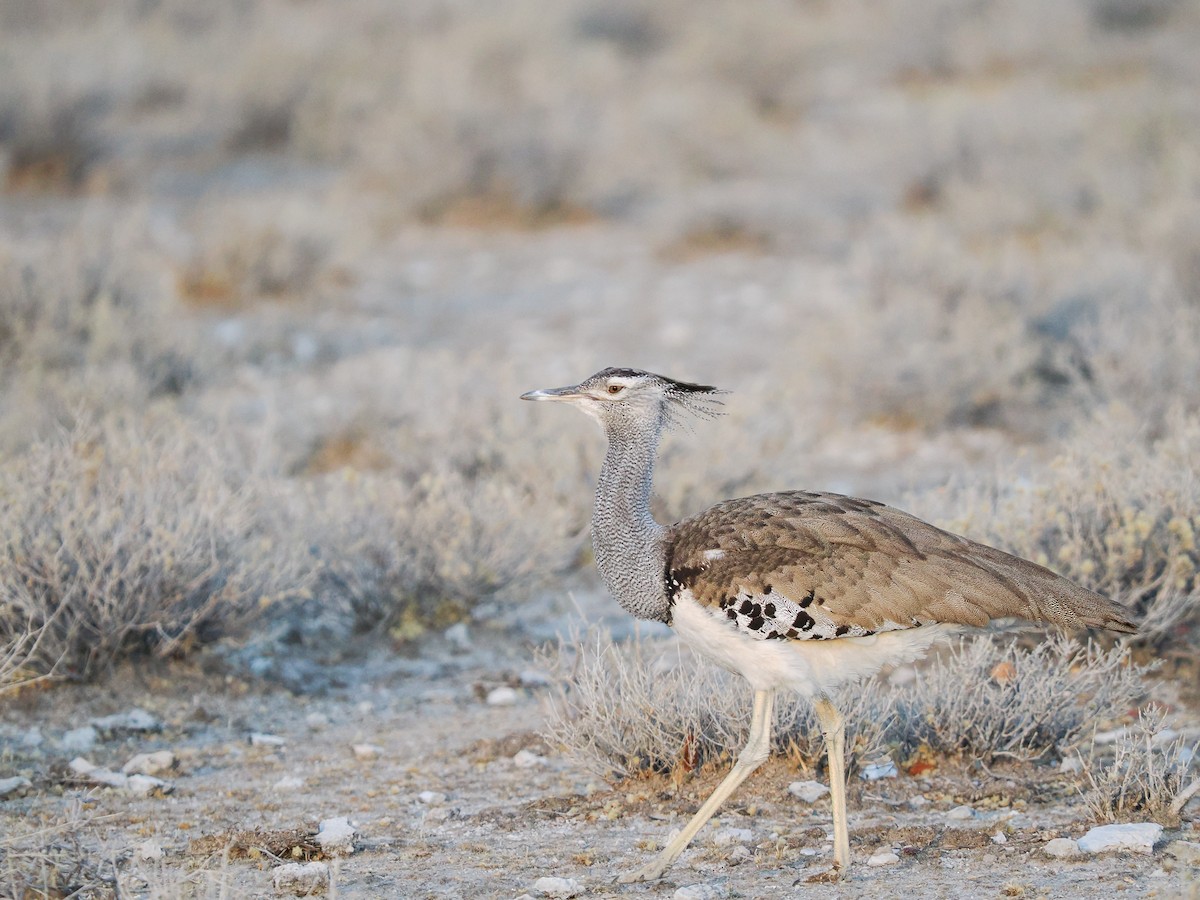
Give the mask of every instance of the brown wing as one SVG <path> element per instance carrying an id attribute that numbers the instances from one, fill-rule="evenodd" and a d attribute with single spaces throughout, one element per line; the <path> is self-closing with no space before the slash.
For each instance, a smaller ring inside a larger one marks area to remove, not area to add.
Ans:
<path id="1" fill-rule="evenodd" d="M 1136 631 L 1124 608 L 1031 562 L 950 533 L 883 504 L 829 493 L 791 492 L 759 495 L 725 502 L 672 527 L 668 540 L 667 591 L 673 598 L 685 587 L 700 604 L 722 612 L 741 629 L 762 638 L 816 639 L 860 635 L 937 623 L 985 626 L 991 619 L 1017 617 L 1071 628 L 1087 626 L 1126 632 Z"/>

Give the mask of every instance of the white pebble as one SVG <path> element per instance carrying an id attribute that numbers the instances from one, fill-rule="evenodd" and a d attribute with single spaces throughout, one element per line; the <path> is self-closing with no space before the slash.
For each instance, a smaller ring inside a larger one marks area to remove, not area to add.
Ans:
<path id="1" fill-rule="evenodd" d="M 722 885 L 714 883 L 699 883 L 680 887 L 672 895 L 675 900 L 722 900 L 727 896 L 727 892 Z"/>
<path id="2" fill-rule="evenodd" d="M 1047 842 L 1042 849 L 1046 855 L 1056 858 L 1066 858 L 1076 856 L 1080 852 L 1078 844 L 1075 840 L 1068 838 L 1056 838 Z"/>
<path id="3" fill-rule="evenodd" d="M 798 781 L 790 784 L 787 790 L 792 795 L 807 803 L 812 803 L 829 793 L 829 788 L 820 782 L 812 781 Z"/>
<path id="4" fill-rule="evenodd" d="M 90 724 L 101 731 L 117 731 L 122 730 L 143 732 L 160 730 L 162 726 L 158 719 L 148 712 L 139 708 L 134 708 L 126 712 L 90 720 Z"/>
<path id="5" fill-rule="evenodd" d="M 1094 854 L 1111 851 L 1129 851 L 1150 855 L 1153 851 L 1153 846 L 1162 837 L 1163 827 L 1156 823 L 1136 823 L 1134 824 L 1117 824 L 1094 827 L 1078 841 L 1079 849 L 1086 853 Z"/>
<path id="6" fill-rule="evenodd" d="M 1064 774 L 1070 774 L 1080 771 L 1083 767 L 1082 760 L 1077 756 L 1064 757 L 1059 766 L 1059 771 Z"/>
<path id="7" fill-rule="evenodd" d="M 536 880 L 532 889 L 543 895 L 552 898 L 572 898 L 578 896 L 583 890 L 583 886 L 575 879 L 556 877 L 543 877 Z"/>
<path id="8" fill-rule="evenodd" d="M 749 859 L 753 856 L 752 852 L 745 846 L 740 844 L 735 846 L 729 853 L 727 858 L 736 864 Z"/>
<path id="9" fill-rule="evenodd" d="M 472 647 L 472 643 L 467 624 L 464 622 L 460 622 L 451 626 L 444 631 L 444 638 L 457 649 L 461 651 L 469 651 Z"/>
<path id="10" fill-rule="evenodd" d="M 312 712 L 307 715 L 305 719 L 306 726 L 313 731 L 323 731 L 329 724 L 329 719 L 324 713 L 318 712 Z"/>
<path id="11" fill-rule="evenodd" d="M 869 781 L 879 780 L 885 778 L 893 778 L 898 776 L 898 770 L 894 762 L 890 759 L 885 759 L 874 762 L 863 767 L 861 774 L 862 779 Z"/>
<path id="12" fill-rule="evenodd" d="M 288 863 L 275 868 L 273 875 L 273 881 L 276 892 L 286 892 L 301 896 L 320 893 L 327 888 L 329 881 L 329 867 L 325 862 L 314 862 L 304 863 Z"/>
<path id="13" fill-rule="evenodd" d="M 174 753 L 169 750 L 162 750 L 149 753 L 139 753 L 128 760 L 121 770 L 126 774 L 159 775 L 172 769 L 176 761 Z"/>
<path id="14" fill-rule="evenodd" d="M 714 834 L 712 839 L 714 844 L 719 847 L 742 843 L 750 843 L 753 839 L 753 832 L 748 828 L 725 827 L 717 830 Z"/>
<path id="15" fill-rule="evenodd" d="M 998 845 L 1005 845 L 1008 841 L 1007 836 L 1001 831 L 996 831 L 991 837 L 992 842 Z"/>
<path id="16" fill-rule="evenodd" d="M 156 861 L 163 859 L 163 848 L 156 842 L 152 840 L 148 840 L 139 845 L 137 853 L 139 859 L 146 861 Z"/>
<path id="17" fill-rule="evenodd" d="M 97 729 L 89 725 L 67 731 L 59 741 L 60 747 L 66 752 L 77 754 L 87 753 L 93 749 L 98 739 Z"/>
<path id="18" fill-rule="evenodd" d="M 316 842 L 320 845 L 323 851 L 331 855 L 350 855 L 354 849 L 353 840 L 356 830 L 346 816 L 330 818 L 319 823 L 319 832 L 315 837 Z"/>
<path id="19" fill-rule="evenodd" d="M 372 744 L 365 743 L 352 745 L 352 751 L 356 759 L 363 761 L 368 761 L 373 760 L 379 757 L 383 751 L 382 747 Z"/>
<path id="20" fill-rule="evenodd" d="M 893 864 L 899 861 L 898 855 L 890 849 L 885 848 L 878 851 L 868 858 L 867 865 L 871 867 L 879 867 Z"/>
<path id="21" fill-rule="evenodd" d="M 277 792 L 282 793 L 291 793 L 304 788 L 305 782 L 304 778 L 294 775 L 290 775 L 282 778 L 273 785 L 273 789 Z"/>
<path id="22" fill-rule="evenodd" d="M 129 793 L 139 796 L 148 796 L 157 791 L 165 794 L 173 791 L 173 785 L 163 780 L 152 776 L 141 774 L 134 774 L 127 777 L 124 789 Z"/>
<path id="23" fill-rule="evenodd" d="M 0 779 L 0 799 L 4 798 L 8 796 L 31 786 L 30 780 L 23 776 L 14 776 L 12 777 Z"/>
<path id="24" fill-rule="evenodd" d="M 528 769 L 547 765 L 548 761 L 543 757 L 528 750 L 523 749 L 515 754 L 512 758 L 513 763 L 519 768 Z"/>
<path id="25" fill-rule="evenodd" d="M 517 693 L 513 688 L 506 686 L 501 686 L 491 690 L 487 695 L 486 700 L 487 705 L 492 706 L 511 706 L 516 704 L 518 697 Z"/>
<path id="26" fill-rule="evenodd" d="M 975 817 L 976 813 L 970 806 L 960 805 L 950 810 L 946 815 L 947 820 L 956 821 L 968 820 Z"/>
<path id="27" fill-rule="evenodd" d="M 278 747 L 286 745 L 286 740 L 279 736 L 273 734 L 257 732 L 251 732 L 248 739 L 251 746 L 263 746 Z"/>
<path id="28" fill-rule="evenodd" d="M 418 794 L 418 800 L 422 803 L 428 805 L 437 805 L 445 802 L 447 798 L 446 794 L 434 791 L 426 790 Z"/>

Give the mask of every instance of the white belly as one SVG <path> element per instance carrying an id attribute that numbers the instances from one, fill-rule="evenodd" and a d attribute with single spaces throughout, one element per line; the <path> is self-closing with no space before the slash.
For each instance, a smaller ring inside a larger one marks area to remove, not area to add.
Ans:
<path id="1" fill-rule="evenodd" d="M 722 613 L 715 614 L 696 602 L 688 590 L 679 592 L 673 610 L 672 627 L 684 642 L 719 665 L 746 678 L 755 690 L 790 689 L 808 698 L 826 694 L 841 685 L 870 677 L 886 665 L 907 662 L 921 657 L 936 642 L 961 632 L 961 625 L 935 624 L 859 637 L 846 637 L 827 640 L 792 640 L 758 639 L 737 630 Z"/>

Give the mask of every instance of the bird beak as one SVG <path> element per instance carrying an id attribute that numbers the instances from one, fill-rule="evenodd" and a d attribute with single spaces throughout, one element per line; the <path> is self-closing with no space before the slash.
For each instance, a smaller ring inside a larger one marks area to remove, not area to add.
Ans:
<path id="1" fill-rule="evenodd" d="M 579 391 L 577 385 L 567 387 L 529 391 L 521 395 L 520 399 L 534 401 L 567 401 L 581 398 L 586 395 Z"/>

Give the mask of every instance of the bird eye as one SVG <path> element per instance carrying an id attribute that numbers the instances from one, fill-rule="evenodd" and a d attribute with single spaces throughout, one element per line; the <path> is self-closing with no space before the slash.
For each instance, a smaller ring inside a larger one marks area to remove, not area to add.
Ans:
<path id="1" fill-rule="evenodd" d="M 610 384 L 607 389 L 608 394 L 613 395 L 619 394 L 624 388 L 624 386 L 616 384 Z"/>

